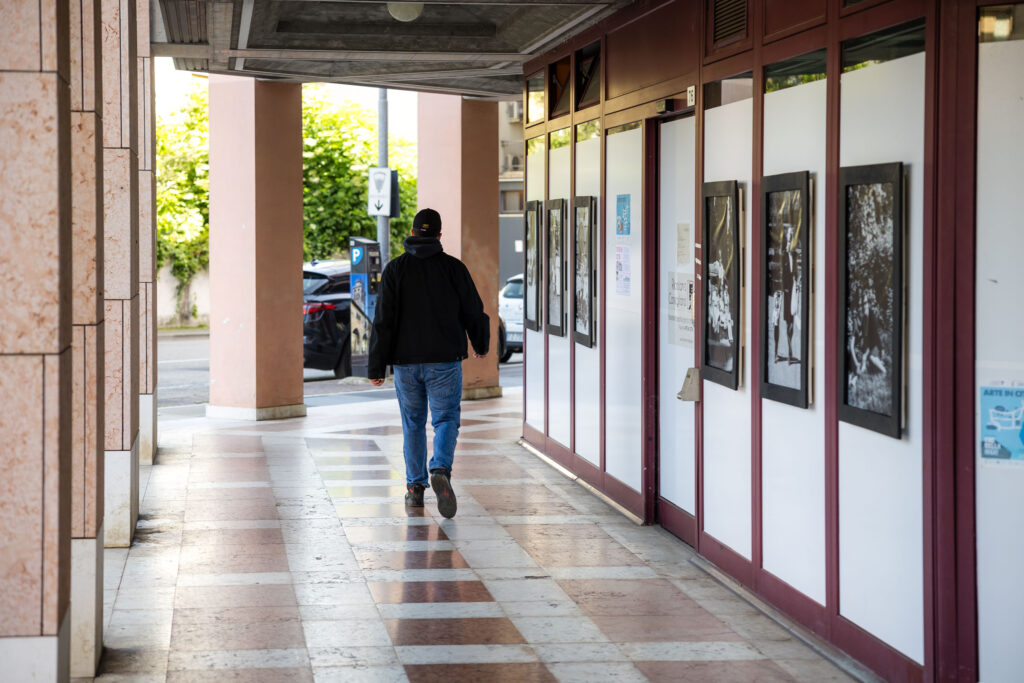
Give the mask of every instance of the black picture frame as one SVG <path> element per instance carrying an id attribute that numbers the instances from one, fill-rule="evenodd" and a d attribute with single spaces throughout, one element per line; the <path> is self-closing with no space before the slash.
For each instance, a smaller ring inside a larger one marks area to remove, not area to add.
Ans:
<path id="1" fill-rule="evenodd" d="M 575 197 L 573 204 L 573 261 L 574 265 L 573 280 L 573 314 L 572 337 L 575 342 L 589 348 L 593 347 L 596 341 L 594 316 L 597 279 L 596 252 L 594 243 L 595 233 L 595 213 L 598 205 L 594 196 Z"/>
<path id="2" fill-rule="evenodd" d="M 742 227 L 739 182 L 733 180 L 704 183 L 702 189 L 702 246 L 703 278 L 702 334 L 702 377 L 734 390 L 738 388 L 742 369 L 742 282 L 743 260 L 741 231 Z"/>
<path id="3" fill-rule="evenodd" d="M 811 329 L 811 259 L 813 220 L 810 196 L 811 177 L 808 171 L 766 176 L 761 180 L 761 254 L 760 397 L 807 409 L 809 402 L 809 378 L 813 354 Z M 779 349 L 786 342 L 786 355 L 782 356 Z M 794 335 L 794 327 L 800 332 Z"/>
<path id="4" fill-rule="evenodd" d="M 543 281 L 541 266 L 541 219 L 540 208 L 541 202 L 534 200 L 526 203 L 524 215 L 525 222 L 524 279 L 524 323 L 527 329 L 538 331 L 542 330 L 541 322 L 543 314 L 541 292 Z"/>
<path id="5" fill-rule="evenodd" d="M 551 336 L 566 336 L 566 316 L 565 296 L 567 275 L 566 270 L 565 230 L 566 200 L 556 199 L 547 201 L 546 214 L 547 221 L 546 240 L 546 284 L 545 295 L 546 329 Z"/>
<path id="6" fill-rule="evenodd" d="M 838 419 L 895 438 L 901 438 L 903 426 L 904 320 L 904 242 L 905 220 L 903 163 L 891 163 L 839 168 L 839 279 L 837 361 Z"/>

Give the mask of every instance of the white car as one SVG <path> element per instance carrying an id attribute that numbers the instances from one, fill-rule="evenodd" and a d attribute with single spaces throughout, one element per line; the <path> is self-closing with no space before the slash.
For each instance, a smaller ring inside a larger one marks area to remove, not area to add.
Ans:
<path id="1" fill-rule="evenodd" d="M 507 362 L 514 352 L 523 352 L 523 299 L 524 281 L 523 274 L 518 274 L 508 279 L 499 293 L 498 300 L 498 311 L 502 322 L 503 340 L 499 340 L 501 362 Z"/>

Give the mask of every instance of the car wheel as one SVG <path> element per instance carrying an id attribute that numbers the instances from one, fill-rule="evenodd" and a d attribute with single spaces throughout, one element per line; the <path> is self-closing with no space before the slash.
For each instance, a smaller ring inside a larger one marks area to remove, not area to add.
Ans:
<path id="1" fill-rule="evenodd" d="M 499 361 L 503 363 L 507 362 L 512 355 L 512 351 L 508 348 L 505 329 L 503 324 L 499 326 L 499 338 L 498 349 Z"/>
<path id="2" fill-rule="evenodd" d="M 351 375 L 351 363 L 350 342 L 346 339 L 344 346 L 333 372 L 335 377 L 339 379 L 347 377 Z"/>

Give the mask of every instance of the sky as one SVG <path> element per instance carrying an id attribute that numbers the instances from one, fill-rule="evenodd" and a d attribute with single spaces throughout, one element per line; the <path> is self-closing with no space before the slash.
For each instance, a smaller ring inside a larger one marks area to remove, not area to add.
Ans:
<path id="1" fill-rule="evenodd" d="M 157 57 L 155 61 L 156 111 L 158 116 L 166 115 L 180 108 L 184 101 L 185 94 L 194 80 L 200 78 L 205 79 L 205 75 L 201 75 L 174 70 L 173 59 L 166 57 Z M 417 138 L 417 94 L 412 92 L 395 90 L 388 90 L 389 105 L 388 110 L 390 134 L 392 138 L 403 138 L 414 143 Z M 328 91 L 340 101 L 345 100 L 354 101 L 376 113 L 378 104 L 378 88 L 333 84 L 327 84 Z"/>

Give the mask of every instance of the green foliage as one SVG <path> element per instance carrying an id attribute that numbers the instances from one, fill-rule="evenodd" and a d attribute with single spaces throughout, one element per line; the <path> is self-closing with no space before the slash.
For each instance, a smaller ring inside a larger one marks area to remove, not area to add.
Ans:
<path id="1" fill-rule="evenodd" d="M 347 256 L 349 236 L 357 235 L 376 239 L 376 218 L 367 215 L 368 169 L 377 165 L 376 113 L 352 103 L 337 104 L 329 99 L 326 87 L 320 84 L 303 85 L 304 252 L 306 260 Z M 409 232 L 416 209 L 416 171 L 415 146 L 406 141 L 391 139 L 389 143 L 389 167 L 399 172 L 401 216 L 391 220 L 391 257 L 402 253 L 402 242 Z"/>

